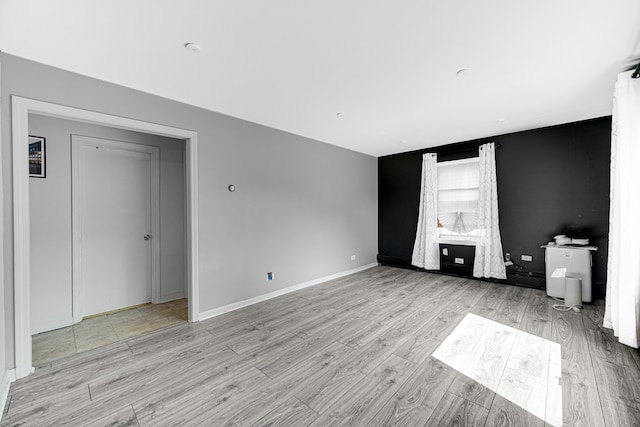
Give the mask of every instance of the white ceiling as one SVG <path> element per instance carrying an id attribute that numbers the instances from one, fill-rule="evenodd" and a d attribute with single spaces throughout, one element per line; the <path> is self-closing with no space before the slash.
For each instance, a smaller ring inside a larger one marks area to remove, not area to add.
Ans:
<path id="1" fill-rule="evenodd" d="M 597 117 L 611 114 L 612 94 L 616 74 L 640 62 L 640 1 L 636 0 L 305 0 L 0 0 L 0 50 L 11 54 L 376 156 Z M 197 42 L 202 48 L 198 54 L 184 49 L 185 42 Z M 470 70 L 464 77 L 455 75 L 461 68 Z"/>

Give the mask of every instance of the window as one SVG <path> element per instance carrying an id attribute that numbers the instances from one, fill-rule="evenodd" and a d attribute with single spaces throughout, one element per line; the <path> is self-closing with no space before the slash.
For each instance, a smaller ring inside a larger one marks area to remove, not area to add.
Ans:
<path id="1" fill-rule="evenodd" d="M 438 236 L 455 240 L 475 240 L 478 233 L 477 226 L 477 220 L 479 193 L 479 168 L 478 157 L 474 158 L 438 163 L 437 175 L 438 183 Z"/>

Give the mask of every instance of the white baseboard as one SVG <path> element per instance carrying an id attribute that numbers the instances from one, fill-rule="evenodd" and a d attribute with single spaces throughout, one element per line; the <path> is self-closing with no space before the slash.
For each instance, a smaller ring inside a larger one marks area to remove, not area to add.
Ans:
<path id="1" fill-rule="evenodd" d="M 0 384 L 0 412 L 1 417 L 4 413 L 5 407 L 7 400 L 11 383 L 16 380 L 16 376 L 15 369 L 11 369 L 4 372 L 1 379 Z"/>
<path id="2" fill-rule="evenodd" d="M 66 327 L 71 326 L 74 324 L 73 318 L 69 319 L 67 319 L 61 322 L 49 324 L 43 329 L 37 329 L 33 331 L 32 331 L 31 335 L 35 335 L 40 333 L 47 332 Z"/>
<path id="3" fill-rule="evenodd" d="M 212 318 L 225 313 L 229 312 L 255 304 L 264 301 L 305 288 L 323 283 L 369 269 L 378 265 L 378 263 L 372 263 L 354 269 L 330 275 L 292 286 L 252 298 L 227 305 L 200 313 L 198 319 L 200 321 Z"/>
<path id="4" fill-rule="evenodd" d="M 176 292 L 169 294 L 165 295 L 161 295 L 159 298 L 158 303 L 165 303 L 167 302 L 185 298 L 185 295 L 183 291 L 178 291 L 180 292 Z"/>

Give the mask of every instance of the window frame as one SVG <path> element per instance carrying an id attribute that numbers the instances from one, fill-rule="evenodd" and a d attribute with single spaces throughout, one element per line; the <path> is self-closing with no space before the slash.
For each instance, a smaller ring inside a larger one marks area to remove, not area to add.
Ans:
<path id="1" fill-rule="evenodd" d="M 437 235 L 437 242 L 442 243 L 464 245 L 475 245 L 479 237 L 479 228 L 477 228 L 468 233 L 462 234 L 452 232 L 444 228 L 438 218 Z M 475 163 L 479 166 L 479 156 L 478 156 L 455 160 L 437 162 L 437 168 L 457 165 L 469 163 Z M 441 190 L 438 187 L 438 197 Z"/>

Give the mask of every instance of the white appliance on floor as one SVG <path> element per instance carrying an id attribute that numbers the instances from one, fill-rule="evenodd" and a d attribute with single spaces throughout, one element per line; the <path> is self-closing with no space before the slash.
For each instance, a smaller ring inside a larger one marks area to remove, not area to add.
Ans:
<path id="1" fill-rule="evenodd" d="M 582 283 L 582 302 L 592 302 L 592 252 L 598 249 L 594 246 L 577 246 L 555 245 L 544 245 L 545 253 L 546 275 L 546 290 L 548 295 L 557 298 L 565 298 L 565 277 L 567 276 L 581 279 Z"/>

